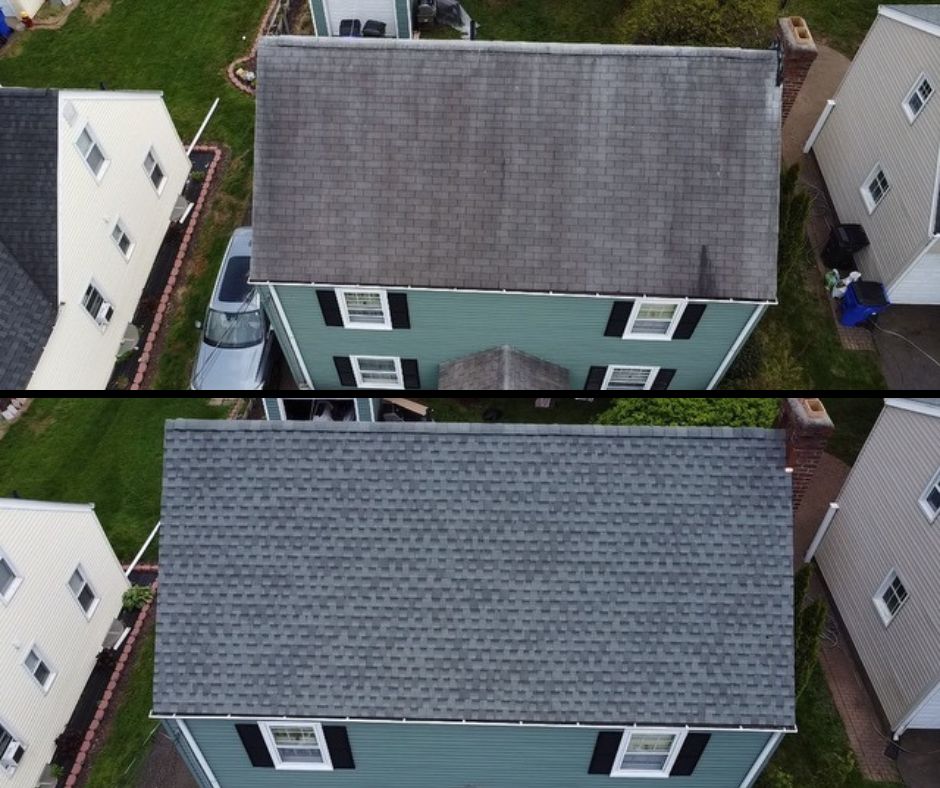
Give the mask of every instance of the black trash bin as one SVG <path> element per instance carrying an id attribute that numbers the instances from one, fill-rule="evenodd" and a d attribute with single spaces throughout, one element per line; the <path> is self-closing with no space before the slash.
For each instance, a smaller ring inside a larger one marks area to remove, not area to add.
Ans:
<path id="1" fill-rule="evenodd" d="M 362 29 L 362 37 L 369 37 L 380 38 L 385 37 L 386 27 L 386 23 L 376 20 L 367 20 Z"/>
<path id="2" fill-rule="evenodd" d="M 841 224 L 833 228 L 822 255 L 823 259 L 828 265 L 838 268 L 843 275 L 856 269 L 853 255 L 870 244 L 863 227 L 858 224 Z"/>
<path id="3" fill-rule="evenodd" d="M 344 19 L 340 21 L 339 34 L 342 37 L 361 37 L 361 22 L 357 19 Z"/>

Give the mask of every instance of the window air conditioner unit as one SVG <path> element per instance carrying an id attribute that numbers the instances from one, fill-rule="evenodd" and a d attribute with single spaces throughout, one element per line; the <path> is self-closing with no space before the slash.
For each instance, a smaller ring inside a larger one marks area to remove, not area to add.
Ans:
<path id="1" fill-rule="evenodd" d="M 8 745 L 0 758 L 0 767 L 7 768 L 15 768 L 18 764 L 19 760 L 22 755 L 22 749 L 19 741 L 13 740 Z"/>
<path id="2" fill-rule="evenodd" d="M 108 323 L 110 318 L 110 314 L 112 310 L 112 305 L 108 302 L 103 302 L 99 308 L 96 316 L 96 320 L 99 324 L 103 325 Z"/>

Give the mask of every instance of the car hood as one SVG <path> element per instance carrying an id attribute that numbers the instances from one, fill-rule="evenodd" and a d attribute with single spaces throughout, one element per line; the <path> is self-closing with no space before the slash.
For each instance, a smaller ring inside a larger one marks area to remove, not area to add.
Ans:
<path id="1" fill-rule="evenodd" d="M 195 390 L 255 390 L 261 388 L 264 382 L 260 377 L 260 367 L 265 344 L 262 342 L 252 347 L 225 349 L 201 343 L 194 370 L 192 385 Z"/>

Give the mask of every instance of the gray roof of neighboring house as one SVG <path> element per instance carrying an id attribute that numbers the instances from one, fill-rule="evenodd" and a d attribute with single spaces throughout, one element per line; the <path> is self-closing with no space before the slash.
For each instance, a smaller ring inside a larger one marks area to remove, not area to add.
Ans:
<path id="1" fill-rule="evenodd" d="M 0 88 L 0 150 L 4 153 L 0 184 L 0 388 L 25 388 L 52 329 L 57 301 L 57 223 L 58 95 L 55 90 L 12 88 Z"/>
<path id="2" fill-rule="evenodd" d="M 448 390 L 522 390 L 529 391 L 570 389 L 570 371 L 566 368 L 520 351 L 508 345 L 503 345 L 459 358 L 439 365 L 438 388 Z"/>
<path id="3" fill-rule="evenodd" d="M 936 25 L 940 26 L 940 5 L 932 4 L 913 4 L 911 5 L 887 5 L 886 8 L 906 14 L 914 18 Z"/>
<path id="4" fill-rule="evenodd" d="M 252 280 L 496 290 L 678 296 L 767 300 L 775 298 L 779 171 L 780 104 L 775 52 L 728 49 L 443 41 L 375 40 L 281 36 L 261 41 L 256 121 Z"/>
<path id="5" fill-rule="evenodd" d="M 630 428 L 472 424 L 170 421 L 165 438 L 154 708 L 160 714 L 225 714 L 512 721 L 787 726 L 794 724 L 791 480 L 785 472 L 783 433 L 756 429 Z"/>

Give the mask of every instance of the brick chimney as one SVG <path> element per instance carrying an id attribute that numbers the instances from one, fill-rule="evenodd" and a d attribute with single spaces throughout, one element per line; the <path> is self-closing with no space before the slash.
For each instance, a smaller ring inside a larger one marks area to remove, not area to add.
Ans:
<path id="1" fill-rule="evenodd" d="M 792 479 L 793 485 L 793 511 L 797 511 L 802 501 L 807 488 L 814 475 L 828 441 L 834 430 L 834 426 L 822 402 L 816 398 L 784 398 L 776 425 L 786 431 L 787 465 L 793 469 Z"/>
<path id="2" fill-rule="evenodd" d="M 807 74 L 818 53 L 813 38 L 805 21 L 801 16 L 779 18 L 777 36 L 783 61 L 782 78 L 782 120 L 785 121 L 805 80 Z"/>

